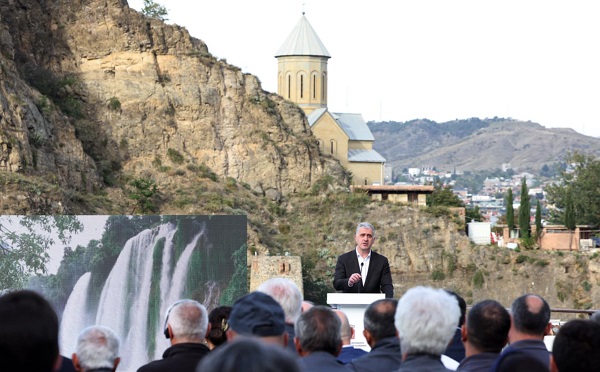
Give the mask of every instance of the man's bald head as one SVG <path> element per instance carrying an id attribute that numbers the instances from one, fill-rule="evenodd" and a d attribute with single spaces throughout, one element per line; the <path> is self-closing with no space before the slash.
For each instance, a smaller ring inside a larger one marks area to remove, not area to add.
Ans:
<path id="1" fill-rule="evenodd" d="M 349 345 L 352 338 L 352 334 L 353 332 L 352 328 L 349 323 L 349 320 L 347 316 L 343 311 L 339 310 L 334 310 L 334 311 L 341 321 L 341 336 L 343 345 Z"/>
<path id="2" fill-rule="evenodd" d="M 511 307 L 512 323 L 514 328 L 521 333 L 533 336 L 543 337 L 550 320 L 550 308 L 547 302 L 542 297 L 532 294 L 526 294 L 514 300 Z"/>

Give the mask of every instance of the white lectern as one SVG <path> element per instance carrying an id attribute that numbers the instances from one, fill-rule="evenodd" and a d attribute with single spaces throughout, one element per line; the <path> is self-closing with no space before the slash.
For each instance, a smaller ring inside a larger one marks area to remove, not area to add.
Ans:
<path id="1" fill-rule="evenodd" d="M 370 351 L 370 347 L 367 343 L 365 338 L 363 335 L 364 325 L 363 320 L 365 311 L 368 305 L 369 305 L 377 300 L 385 298 L 385 294 L 381 293 L 377 294 L 373 293 L 327 293 L 327 303 L 335 309 L 342 310 L 348 317 L 350 325 L 355 331 L 355 337 L 351 340 L 351 344 L 355 347 Z"/>

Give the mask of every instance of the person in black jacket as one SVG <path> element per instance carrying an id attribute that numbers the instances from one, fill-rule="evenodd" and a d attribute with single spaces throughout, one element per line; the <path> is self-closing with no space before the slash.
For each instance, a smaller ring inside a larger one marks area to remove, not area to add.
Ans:
<path id="1" fill-rule="evenodd" d="M 338 257 L 335 271 L 333 285 L 336 290 L 346 293 L 385 293 L 385 298 L 393 298 L 393 287 L 391 273 L 389 263 L 386 257 L 370 250 L 375 240 L 375 229 L 370 223 L 362 222 L 357 225 L 355 238 L 356 246 L 354 250 L 343 254 Z"/>
<path id="2" fill-rule="evenodd" d="M 200 360 L 208 354 L 210 350 L 205 344 L 205 340 L 210 330 L 207 311 L 205 307 L 196 301 L 185 299 L 175 302 L 167 311 L 164 330 L 165 336 L 171 341 L 171 347 L 165 350 L 162 360 L 153 361 L 139 368 L 137 372 L 171 371 L 190 372 L 194 372 Z"/>

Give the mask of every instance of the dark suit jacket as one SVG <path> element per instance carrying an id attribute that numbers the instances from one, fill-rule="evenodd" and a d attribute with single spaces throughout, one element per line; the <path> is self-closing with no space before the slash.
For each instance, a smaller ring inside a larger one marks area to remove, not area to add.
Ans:
<path id="1" fill-rule="evenodd" d="M 335 356 L 326 352 L 318 351 L 310 354 L 299 359 L 299 364 L 301 372 L 346 372 L 348 371 L 341 362 L 337 360 Z"/>
<path id="2" fill-rule="evenodd" d="M 351 251 L 343 254 L 338 257 L 335 271 L 333 284 L 335 289 L 347 293 L 385 293 L 385 298 L 393 298 L 393 287 L 391 273 L 388 261 L 386 257 L 371 250 L 371 255 L 365 284 L 363 286 L 362 281 L 355 283 L 352 287 L 348 287 L 348 278 L 354 273 L 360 273 L 360 269 L 355 248 Z"/>

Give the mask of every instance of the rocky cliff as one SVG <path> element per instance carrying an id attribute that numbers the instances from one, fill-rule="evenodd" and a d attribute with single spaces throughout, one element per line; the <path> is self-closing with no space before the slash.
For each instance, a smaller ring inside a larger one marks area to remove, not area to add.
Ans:
<path id="1" fill-rule="evenodd" d="M 264 91 L 256 77 L 213 57 L 203 42 L 190 36 L 186 29 L 147 18 L 128 7 L 125 0 L 46 1 L 26 0 L 0 0 L 0 7 L 0 152 L 0 167 L 11 172 L 53 176 L 60 188 L 78 191 L 100 189 L 104 183 L 111 184 L 117 171 L 135 177 L 153 177 L 163 188 L 173 184 L 173 177 L 159 169 L 207 166 L 221 177 L 231 177 L 274 199 L 310 187 L 313 182 L 327 172 L 342 174 L 338 163 L 321 157 L 303 112 L 297 107 L 278 96 Z"/>

